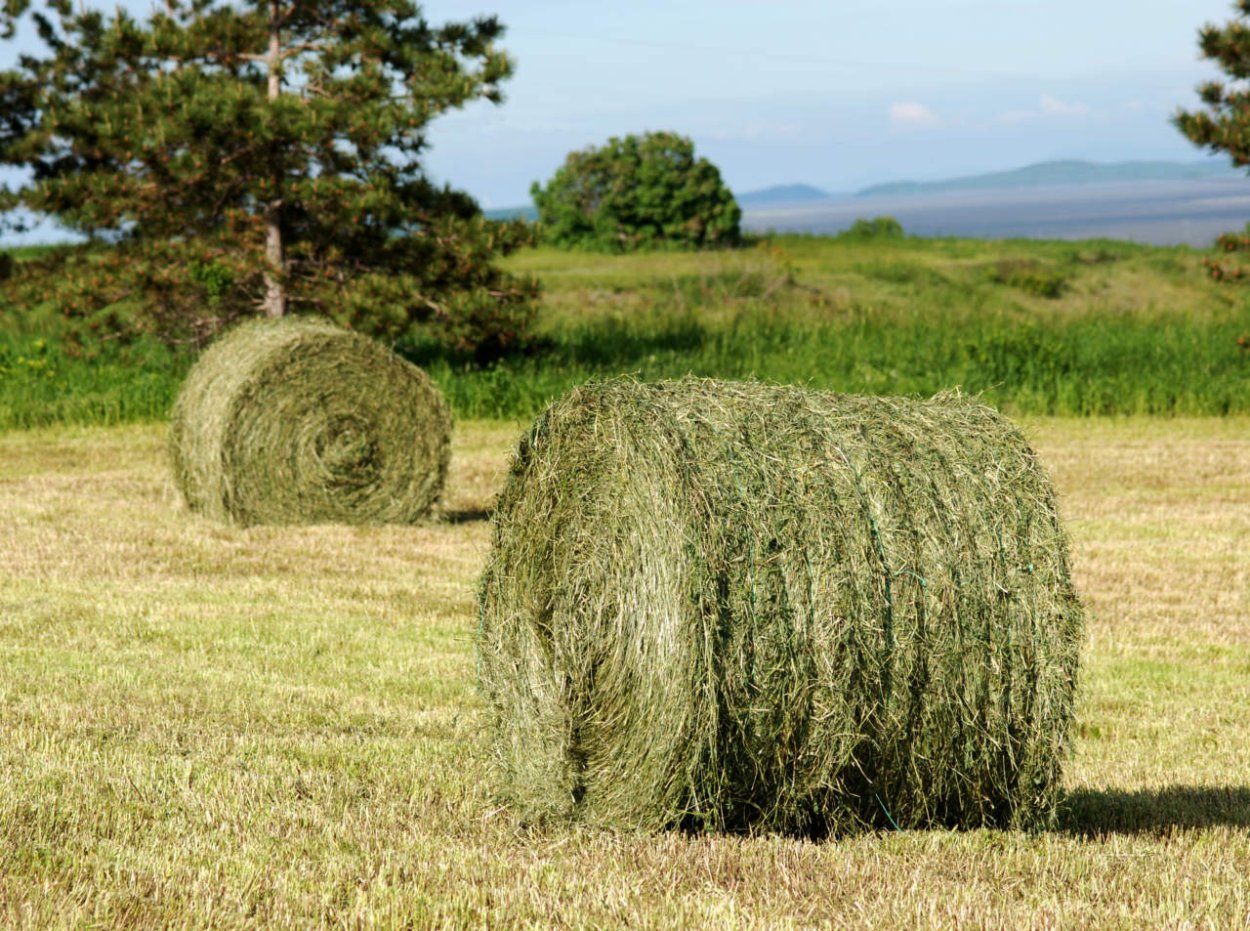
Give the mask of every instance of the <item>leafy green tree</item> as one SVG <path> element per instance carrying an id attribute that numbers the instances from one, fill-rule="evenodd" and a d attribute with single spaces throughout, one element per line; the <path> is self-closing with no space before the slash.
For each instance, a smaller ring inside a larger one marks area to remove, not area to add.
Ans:
<path id="1" fill-rule="evenodd" d="M 316 311 L 383 338 L 438 340 L 483 354 L 501 353 L 523 336 L 534 311 L 535 284 L 500 272 L 492 260 L 528 240 L 524 225 L 487 222 L 470 196 L 430 182 L 422 170 L 426 127 L 437 115 L 478 99 L 501 102 L 500 83 L 511 74 L 511 61 L 496 45 L 504 29 L 495 17 L 431 27 L 410 0 L 168 0 L 144 22 L 121 10 L 108 14 L 64 0 L 4 0 L 0 24 L 10 36 L 25 17 L 42 40 L 43 54 L 23 55 L 15 69 L 0 73 L 0 164 L 26 168 L 32 180 L 0 197 L 0 206 L 54 216 L 61 224 L 115 247 L 62 250 L 38 263 L 21 263 L 25 298 L 49 301 L 71 319 L 107 335 L 150 330 L 171 341 L 201 340 L 240 315 Z"/>
<path id="2" fill-rule="evenodd" d="M 567 247 L 623 252 L 660 248 L 702 248 L 737 244 L 741 211 L 715 166 L 704 158 L 696 158 L 691 140 L 669 131 L 610 138 L 604 146 L 573 152 L 544 188 L 535 182 L 530 189 L 548 242 Z"/>

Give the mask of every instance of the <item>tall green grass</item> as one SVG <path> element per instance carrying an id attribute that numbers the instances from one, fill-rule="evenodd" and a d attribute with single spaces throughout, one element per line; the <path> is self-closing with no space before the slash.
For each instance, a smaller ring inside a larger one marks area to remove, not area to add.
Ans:
<path id="1" fill-rule="evenodd" d="M 1250 412 L 1250 302 L 1239 289 L 1214 284 L 1201 274 L 1199 252 L 1109 242 L 995 242 L 909 239 L 875 243 L 790 236 L 759 248 L 728 253 L 591 256 L 533 249 L 508 260 L 513 271 L 536 274 L 545 285 L 540 342 L 530 354 L 481 369 L 427 347 L 396 347 L 431 372 L 461 418 L 525 418 L 565 391 L 589 378 L 631 373 L 646 379 L 698 375 L 803 384 L 846 392 L 924 395 L 958 387 L 1012 413 L 1074 415 L 1113 414 L 1212 415 Z M 108 423 L 165 418 L 191 359 L 150 344 L 114 348 L 93 357 L 71 355 L 56 341 L 53 322 L 0 307 L 0 430 L 58 423 Z"/>
<path id="2" fill-rule="evenodd" d="M 46 338 L 0 331 L 0 429 L 23 429 L 57 424 L 102 425 L 165 419 L 191 359 L 150 344 L 115 349 L 89 356 L 69 354 L 63 345 Z"/>
<path id="3" fill-rule="evenodd" d="M 856 393 L 926 395 L 954 388 L 982 395 L 985 401 L 1010 412 L 1053 415 L 1250 413 L 1250 352 L 1238 346 L 1237 338 L 1250 332 L 1250 311 L 1244 309 L 1220 319 L 1094 315 L 1045 322 L 969 317 L 959 321 L 922 315 L 902 317 L 857 310 L 841 321 L 813 325 L 794 320 L 778 320 L 761 311 L 746 311 L 726 324 L 707 323 L 691 313 L 667 316 L 657 313 L 632 322 L 613 319 L 563 327 L 546 353 L 483 370 L 460 369 L 434 359 L 425 362 L 461 417 L 523 417 L 533 414 L 549 399 L 591 377 L 631 372 L 647 380 L 692 374 L 725 378 L 756 378 Z"/>

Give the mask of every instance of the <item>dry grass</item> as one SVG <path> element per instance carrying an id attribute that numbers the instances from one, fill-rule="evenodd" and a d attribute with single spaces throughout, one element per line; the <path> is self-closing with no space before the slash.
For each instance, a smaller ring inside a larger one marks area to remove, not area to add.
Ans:
<path id="1" fill-rule="evenodd" d="M 1033 441 L 1052 468 L 1073 537 L 1076 576 L 1092 615 L 1076 744 L 1059 831 L 1036 836 L 990 831 L 869 835 L 840 843 L 579 832 L 522 833 L 493 804 L 478 752 L 481 706 L 473 685 L 474 588 L 489 538 L 481 515 L 499 485 L 518 427 L 466 424 L 457 433 L 444 522 L 420 527 L 247 529 L 220 526 L 184 514 L 167 472 L 161 428 L 13 433 L 0 437 L 0 919 L 2 927 L 673 927 L 1246 927 L 1250 916 L 1250 421 L 1046 421 L 1030 425 Z"/>

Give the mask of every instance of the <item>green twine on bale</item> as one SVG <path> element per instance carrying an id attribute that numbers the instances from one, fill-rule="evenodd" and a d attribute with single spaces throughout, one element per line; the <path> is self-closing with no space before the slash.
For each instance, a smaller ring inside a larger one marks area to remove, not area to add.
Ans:
<path id="1" fill-rule="evenodd" d="M 335 522 L 354 524 L 412 523 L 427 514 L 442 489 L 450 457 L 451 416 L 446 401 L 425 373 L 369 338 L 316 319 L 291 317 L 245 322 L 215 341 L 192 368 L 173 408 L 170 447 L 175 480 L 190 508 L 207 516 L 243 525 Z"/>
<path id="2" fill-rule="evenodd" d="M 1067 544 L 1049 482 L 1030 447 L 1010 422 L 988 408 L 953 395 L 925 401 L 838 395 L 795 388 L 689 379 L 655 384 L 618 380 L 583 386 L 551 405 L 522 440 L 494 515 L 493 544 L 480 588 L 479 666 L 502 796 L 526 822 L 577 820 L 614 828 L 784 832 L 819 836 L 863 829 L 996 826 L 1035 829 L 1052 823 L 1070 726 L 1084 617 L 1069 576 Z"/>

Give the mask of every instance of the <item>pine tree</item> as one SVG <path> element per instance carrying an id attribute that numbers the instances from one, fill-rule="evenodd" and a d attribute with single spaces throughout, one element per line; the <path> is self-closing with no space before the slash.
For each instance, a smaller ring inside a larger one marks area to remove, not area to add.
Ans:
<path id="1" fill-rule="evenodd" d="M 1208 23 L 1199 30 L 1199 46 L 1203 57 L 1215 62 L 1235 82 L 1208 81 L 1198 86 L 1198 94 L 1206 109 L 1195 111 L 1177 110 L 1172 122 L 1191 142 L 1215 152 L 1225 151 L 1237 167 L 1250 166 L 1250 84 L 1250 36 L 1250 0 L 1239 0 L 1234 5 L 1239 17 L 1223 26 Z"/>
<path id="2" fill-rule="evenodd" d="M 1215 61 L 1233 82 L 1206 81 L 1196 89 L 1205 108 L 1195 111 L 1178 110 L 1172 119 L 1173 123 L 1190 141 L 1215 153 L 1224 151 L 1236 167 L 1250 166 L 1250 82 L 1250 4 L 1250 0 L 1239 0 L 1234 5 L 1239 17 L 1222 26 L 1208 23 L 1199 30 L 1199 46 L 1203 57 Z M 1250 224 L 1246 231 L 1225 233 L 1216 240 L 1217 258 L 1204 258 L 1202 263 L 1211 278 L 1217 281 L 1242 283 L 1250 280 L 1246 267 L 1232 260 L 1233 254 L 1250 252 Z"/>
<path id="3" fill-rule="evenodd" d="M 65 250 L 54 257 L 61 274 L 41 269 L 45 300 L 104 334 L 150 329 L 171 340 L 202 339 L 239 315 L 313 310 L 386 338 L 436 338 L 481 353 L 503 352 L 522 335 L 533 313 L 534 284 L 503 274 L 492 261 L 527 240 L 523 225 L 487 222 L 470 196 L 432 183 L 422 169 L 426 127 L 437 115 L 479 99 L 501 102 L 500 86 L 513 65 L 497 44 L 504 27 L 493 17 L 432 27 L 410 0 L 169 0 L 146 20 L 76 6 L 68 0 L 5 0 L 0 23 L 10 35 L 21 17 L 30 17 L 45 53 L 23 56 L 15 69 L 0 74 L 0 164 L 28 168 L 32 179 L 0 202 L 43 214 L 114 248 Z"/>

